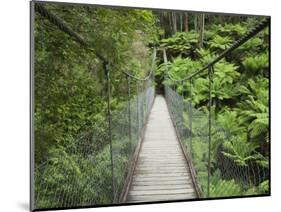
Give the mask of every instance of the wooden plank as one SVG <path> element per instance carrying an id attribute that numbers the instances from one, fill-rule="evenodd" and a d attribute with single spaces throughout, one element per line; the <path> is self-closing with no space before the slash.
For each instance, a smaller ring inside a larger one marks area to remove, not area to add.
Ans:
<path id="1" fill-rule="evenodd" d="M 140 163 L 144 164 L 145 163 L 158 163 L 156 162 L 162 163 L 169 162 L 172 160 L 158 159 L 155 158 L 153 159 L 148 160 L 150 159 L 140 159 Z M 182 158 L 177 158 L 179 159 L 173 159 L 173 162 L 178 163 L 183 163 L 186 161 Z"/>
<path id="2" fill-rule="evenodd" d="M 133 177 L 133 180 L 137 182 L 146 181 L 150 182 L 155 181 L 169 181 L 174 180 L 172 181 L 183 180 L 190 180 L 190 176 L 178 176 L 162 177 L 150 177 L 138 176 L 138 175 Z"/>
<path id="3" fill-rule="evenodd" d="M 173 160 L 167 161 L 161 160 L 163 161 L 138 161 L 138 165 L 141 166 L 147 166 L 149 167 L 154 165 L 161 166 L 174 166 L 172 167 L 182 166 L 180 167 L 185 166 Z M 185 160 L 181 160 L 179 161 L 183 161 Z"/>
<path id="4" fill-rule="evenodd" d="M 195 199 L 196 197 L 197 196 L 193 193 L 188 193 L 190 194 L 173 194 L 155 195 L 149 195 L 135 196 L 137 195 L 131 196 L 129 194 L 128 198 L 128 202 L 142 201 L 146 202 L 153 201 L 157 201 L 174 200 L 182 200 L 187 199 L 185 200 L 191 199 Z"/>
<path id="5" fill-rule="evenodd" d="M 177 138 L 176 132 L 172 123 L 165 100 L 162 96 L 157 96 L 155 99 L 154 104 L 149 117 L 141 149 L 140 150 L 137 163 L 133 174 L 130 188 L 128 192 L 127 202 L 137 202 L 142 201 L 146 202 L 151 201 L 161 201 L 196 198 L 196 196 L 193 184 L 186 161 Z"/>
<path id="6" fill-rule="evenodd" d="M 140 157 L 139 159 L 142 161 L 150 162 L 153 161 L 164 162 L 164 161 L 168 162 L 170 161 L 183 162 L 184 160 L 183 158 L 179 157 L 171 157 L 163 158 L 164 156 L 162 157 Z"/>
<path id="7" fill-rule="evenodd" d="M 185 184 L 171 184 L 165 185 L 167 184 L 153 185 L 155 184 L 151 185 L 134 185 L 131 187 L 131 191 L 139 191 L 156 190 L 166 190 L 183 189 L 190 189 L 190 184 L 183 183 Z M 169 193 L 169 191 L 166 192 Z"/>
<path id="8" fill-rule="evenodd" d="M 164 178 L 173 177 L 177 177 L 188 176 L 189 178 L 189 174 L 185 172 L 171 173 L 158 173 L 144 172 L 140 172 L 138 173 L 134 176 L 141 177 L 155 177 L 159 178 L 166 177 Z"/>
<path id="9" fill-rule="evenodd" d="M 192 186 L 192 180 L 190 179 L 186 179 L 182 180 L 173 180 L 157 181 L 135 181 L 130 185 L 133 186 L 143 186 L 160 185 L 188 185 Z"/>
<path id="10" fill-rule="evenodd" d="M 165 189 L 149 190 L 130 190 L 129 192 L 129 196 L 134 196 L 151 195 L 157 195 L 174 194 L 187 194 L 192 193 L 193 195 L 194 191 L 193 188 L 175 188 L 173 189 L 169 189 L 163 190 Z"/>
<path id="11" fill-rule="evenodd" d="M 134 174 L 134 176 L 136 176 L 146 174 L 146 175 L 151 174 L 149 175 L 153 174 L 155 175 L 157 174 L 165 176 L 179 174 L 184 174 L 188 176 L 190 175 L 186 172 L 186 171 L 182 169 L 183 170 L 171 170 L 173 171 L 165 170 L 159 170 L 159 171 L 155 169 L 156 170 L 136 170 Z"/>
<path id="12" fill-rule="evenodd" d="M 164 168 L 167 168 L 165 169 L 160 166 L 160 167 L 155 165 L 153 166 L 139 166 L 136 170 L 135 168 L 135 173 L 137 173 L 141 171 L 148 171 L 160 173 L 171 173 L 182 172 L 186 172 L 186 168 L 182 167 L 174 167 L 177 165 L 170 166 L 172 165 L 168 165 Z"/>
<path id="13" fill-rule="evenodd" d="M 144 163 L 139 165 L 135 170 L 152 170 L 152 171 L 156 169 L 158 171 L 162 171 L 160 170 L 165 171 L 165 170 L 167 171 L 182 170 L 186 171 L 186 167 L 185 166 L 181 166 L 177 164 L 167 164 L 167 166 L 165 166 L 161 165 L 165 163 L 159 164 L 155 164 L 158 162 L 152 162 L 154 163 L 150 162 L 152 163 Z"/>
<path id="14" fill-rule="evenodd" d="M 174 154 L 172 153 L 177 152 L 181 151 L 181 150 L 180 146 L 175 146 L 171 149 L 165 149 L 163 148 L 159 149 L 159 147 L 152 148 L 150 147 L 146 147 L 144 144 L 142 148 L 143 152 L 140 154 L 145 153 L 147 152 L 145 151 L 156 152 L 154 153 L 170 154 Z"/>

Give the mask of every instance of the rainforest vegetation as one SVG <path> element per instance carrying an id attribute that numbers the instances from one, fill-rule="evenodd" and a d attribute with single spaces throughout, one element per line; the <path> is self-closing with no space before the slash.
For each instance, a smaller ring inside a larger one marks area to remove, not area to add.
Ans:
<path id="1" fill-rule="evenodd" d="M 192 100 L 194 115 L 192 150 L 192 158 L 200 186 L 205 196 L 207 177 L 207 147 L 206 135 L 202 135 L 202 126 L 207 122 L 209 93 L 208 86 L 208 73 L 205 72 L 192 81 L 192 96 L 190 96 L 190 80 L 178 85 L 166 77 L 166 67 L 164 63 L 162 49 L 166 49 L 169 73 L 176 79 L 180 79 L 198 70 L 212 60 L 253 27 L 262 21 L 265 17 L 219 15 L 188 12 L 154 11 L 137 9 L 111 8 L 77 5 L 44 3 L 45 7 L 87 41 L 93 50 L 85 48 L 36 11 L 35 17 L 34 126 L 34 153 L 35 187 L 34 195 L 36 208 L 65 207 L 112 203 L 121 191 L 133 151 L 138 142 L 139 128 L 133 128 L 133 146 L 129 143 L 128 130 L 125 124 L 125 115 L 128 108 L 128 86 L 126 79 L 120 70 L 130 70 L 131 74 L 141 77 L 146 76 L 151 68 L 151 58 L 153 47 L 157 48 L 155 72 L 155 81 L 145 84 L 138 84 L 134 81 L 129 82 L 132 102 L 137 101 L 136 96 L 143 88 L 155 85 L 159 93 L 163 92 L 163 85 L 168 86 L 184 97 L 184 101 L 187 105 Z M 269 194 L 269 145 L 270 141 L 269 126 L 269 31 L 266 29 L 214 65 L 212 92 L 213 103 L 212 107 L 214 124 L 212 128 L 211 167 L 211 184 L 210 197 L 221 197 L 264 194 Z M 112 94 L 111 98 L 113 149 L 111 154 L 108 134 L 107 87 L 106 74 L 103 61 L 98 58 L 96 52 L 106 58 L 113 64 L 110 74 Z M 181 114 L 186 131 L 190 130 L 190 112 L 186 111 Z M 112 195 L 111 155 L 114 163 L 116 193 Z M 186 146 L 190 145 L 187 138 Z M 224 160 L 226 165 L 221 165 Z"/>

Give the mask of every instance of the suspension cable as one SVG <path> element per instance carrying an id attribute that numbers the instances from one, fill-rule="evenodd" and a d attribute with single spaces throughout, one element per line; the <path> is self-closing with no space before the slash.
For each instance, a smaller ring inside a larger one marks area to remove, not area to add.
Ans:
<path id="1" fill-rule="evenodd" d="M 116 65 L 112 64 L 104 57 L 95 51 L 92 45 L 85 41 L 84 38 L 77 33 L 72 29 L 61 19 L 56 15 L 52 13 L 41 3 L 36 2 L 35 7 L 35 11 L 37 12 L 59 28 L 62 31 L 74 38 L 75 41 L 80 44 L 84 47 L 91 51 L 93 51 L 96 56 L 105 64 L 109 64 L 118 71 L 119 71 L 128 76 L 136 80 L 142 81 L 146 81 L 151 78 L 153 71 L 155 61 L 156 57 L 156 48 L 154 48 L 153 56 L 152 59 L 152 63 L 150 71 L 146 77 L 139 77 L 132 74 L 127 71 L 123 70 L 120 70 Z"/>
<path id="2" fill-rule="evenodd" d="M 181 82 L 189 80 L 194 77 L 206 70 L 208 69 L 208 67 L 212 66 L 216 63 L 222 59 L 229 53 L 236 49 L 243 44 L 253 37 L 269 25 L 271 19 L 267 18 L 266 19 L 262 21 L 262 22 L 252 29 L 245 34 L 239 39 L 235 42 L 227 49 L 224 51 L 217 57 L 202 68 L 201 69 L 186 77 L 182 79 L 176 79 L 172 77 L 167 67 L 166 68 L 167 71 L 166 72 L 168 76 L 172 81 L 177 82 Z M 165 65 L 167 66 L 167 58 L 165 49 L 163 49 Z"/>

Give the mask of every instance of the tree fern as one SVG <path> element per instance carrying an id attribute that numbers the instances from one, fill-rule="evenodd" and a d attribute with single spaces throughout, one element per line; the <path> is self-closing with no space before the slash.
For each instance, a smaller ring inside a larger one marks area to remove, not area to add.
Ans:
<path id="1" fill-rule="evenodd" d="M 244 59 L 243 63 L 242 61 L 244 67 L 247 72 L 252 72 L 252 74 L 263 74 L 264 71 L 268 71 L 268 53 L 263 53 L 263 54 L 251 56 Z"/>
<path id="2" fill-rule="evenodd" d="M 257 145 L 254 144 L 241 139 L 237 136 L 236 137 L 232 136 L 229 140 L 224 142 L 223 146 L 225 151 L 221 152 L 227 157 L 231 159 L 239 166 L 247 166 L 249 161 L 260 160 L 263 158 L 261 154 L 256 151 Z"/>
<path id="3" fill-rule="evenodd" d="M 213 197 L 217 197 L 236 196 L 241 195 L 241 189 L 240 185 L 236 183 L 233 179 L 231 180 L 227 180 L 222 178 L 221 171 L 218 169 L 217 169 L 212 173 L 211 177 L 210 190 L 210 196 Z"/>
<path id="4" fill-rule="evenodd" d="M 231 46 L 231 45 L 233 42 L 233 41 L 230 37 L 226 36 L 215 35 L 215 37 L 208 42 L 208 46 L 209 45 L 211 49 L 216 50 L 224 50 Z"/>

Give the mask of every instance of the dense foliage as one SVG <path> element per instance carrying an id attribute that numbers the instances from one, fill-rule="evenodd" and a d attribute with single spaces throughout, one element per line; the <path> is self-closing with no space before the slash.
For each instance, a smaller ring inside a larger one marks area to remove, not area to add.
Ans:
<path id="1" fill-rule="evenodd" d="M 268 188 L 269 126 L 269 83 L 268 38 L 268 30 L 265 30 L 214 65 L 211 92 L 213 102 L 212 107 L 213 116 L 211 154 L 211 184 L 210 193 L 211 197 L 244 195 L 268 193 Z M 188 33 L 179 32 L 168 38 L 160 40 L 161 46 L 165 47 L 169 58 L 168 69 L 173 78 L 181 79 L 197 71 L 213 59 L 247 31 L 253 25 L 253 20 L 251 18 L 241 23 L 210 25 L 205 31 L 204 48 L 199 48 L 198 33 L 192 30 Z M 190 81 L 175 84 L 168 78 L 163 82 L 184 96 L 187 104 L 191 99 L 194 107 L 193 116 L 193 129 L 192 154 L 194 166 L 204 193 L 206 196 L 207 182 L 207 152 L 208 148 L 207 137 L 202 135 L 202 131 L 206 131 L 208 115 L 209 85 L 208 72 L 206 71 L 199 76 L 192 80 L 192 96 L 190 96 Z M 190 129 L 190 110 L 182 114 L 186 129 Z M 158 70 L 158 76 L 164 80 L 166 69 L 165 64 L 160 64 Z M 196 111 L 200 113 L 202 115 L 196 115 Z M 248 173 L 247 177 L 242 175 Z"/>
<path id="2" fill-rule="evenodd" d="M 54 207 L 63 207 L 62 203 L 70 206 L 112 203 L 114 196 L 112 192 L 112 179 L 110 165 L 110 152 L 108 139 L 107 100 L 107 90 L 105 73 L 103 65 L 94 52 L 90 51 L 76 43 L 71 37 L 51 23 L 45 18 L 36 13 L 35 40 L 35 113 L 34 121 L 35 127 L 35 195 L 37 208 Z M 114 10 L 110 9 L 81 6 L 45 4 L 46 8 L 56 15 L 92 45 L 95 51 L 107 58 L 116 66 L 110 72 L 112 93 L 111 100 L 111 110 L 116 111 L 112 115 L 113 126 L 124 123 L 127 103 L 127 85 L 124 77 L 118 69 L 128 69 L 132 73 L 143 77 L 149 71 L 151 62 L 151 52 L 147 45 L 154 37 L 158 28 L 154 26 L 155 18 L 151 11 L 118 9 Z M 129 160 L 127 130 L 123 128 L 123 132 L 115 130 L 113 135 L 115 155 L 114 156 L 116 177 L 118 181 L 123 180 L 124 170 Z M 131 85 L 131 96 L 137 93 L 133 81 Z"/>

